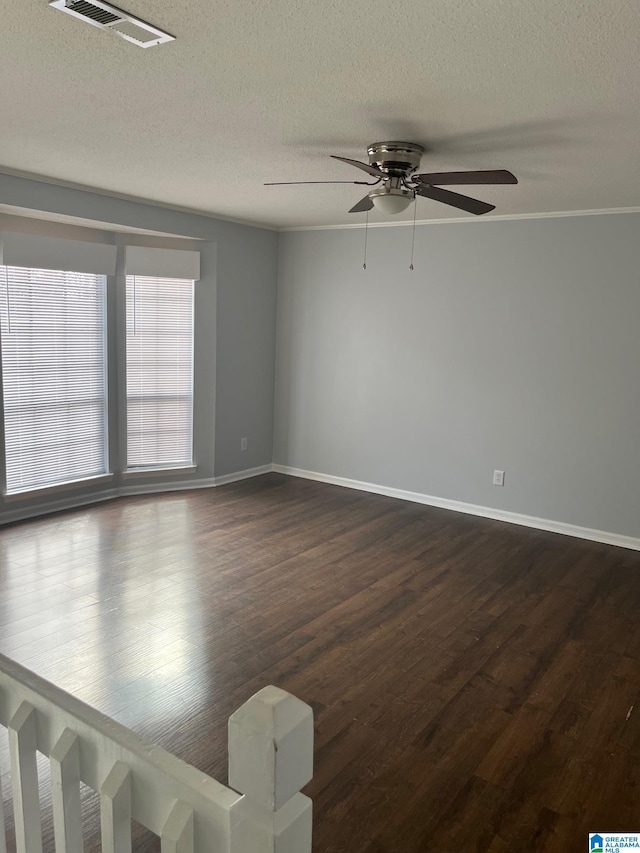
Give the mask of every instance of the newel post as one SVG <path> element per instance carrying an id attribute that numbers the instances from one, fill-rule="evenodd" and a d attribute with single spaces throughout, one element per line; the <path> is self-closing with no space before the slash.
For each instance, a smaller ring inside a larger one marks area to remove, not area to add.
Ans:
<path id="1" fill-rule="evenodd" d="M 298 791 L 311 780 L 313 772 L 313 711 L 308 705 L 279 688 L 268 686 L 259 691 L 229 718 L 228 728 L 229 762 L 229 786 L 244 795 L 231 810 L 231 853 L 311 853 L 312 823 L 312 804 L 310 799 Z"/>

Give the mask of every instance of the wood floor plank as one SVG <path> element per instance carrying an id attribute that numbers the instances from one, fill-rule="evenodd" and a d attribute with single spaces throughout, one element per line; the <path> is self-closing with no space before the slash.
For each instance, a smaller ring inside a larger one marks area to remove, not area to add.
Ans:
<path id="1" fill-rule="evenodd" d="M 314 853 L 422 853 L 452 849 L 468 853 L 582 853 L 590 830 L 640 831 L 640 554 L 593 543 L 271 473 L 219 489 L 130 498 L 5 526 L 0 532 L 0 649 L 217 778 L 226 780 L 226 718 L 254 692 L 270 682 L 293 692 L 315 708 L 315 776 L 306 791 L 314 799 Z M 84 791 L 86 853 L 99 850 L 97 798 Z M 55 849 L 45 783 L 43 819 L 45 853 Z M 157 850 L 157 841 L 137 827 L 137 850 Z"/>

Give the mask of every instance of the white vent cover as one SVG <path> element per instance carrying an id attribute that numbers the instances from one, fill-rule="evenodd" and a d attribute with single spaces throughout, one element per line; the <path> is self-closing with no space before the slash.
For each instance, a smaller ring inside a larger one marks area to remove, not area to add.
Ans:
<path id="1" fill-rule="evenodd" d="M 50 0 L 49 5 L 95 26 L 112 31 L 123 38 L 141 47 L 146 48 L 170 41 L 175 39 L 175 37 L 111 5 L 100 0 Z"/>

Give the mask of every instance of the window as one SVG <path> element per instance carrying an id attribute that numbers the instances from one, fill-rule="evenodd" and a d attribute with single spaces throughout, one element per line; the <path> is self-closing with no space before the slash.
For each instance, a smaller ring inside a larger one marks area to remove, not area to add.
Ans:
<path id="1" fill-rule="evenodd" d="M 127 465 L 129 469 L 186 467 L 192 465 L 193 401 L 193 324 L 194 280 L 128 275 L 126 279 L 126 389 L 127 411 Z"/>
<path id="2" fill-rule="evenodd" d="M 105 314 L 106 278 L 101 275 L 7 266 L 0 266 L 0 325 L 7 495 L 107 474 L 107 420 Z"/>

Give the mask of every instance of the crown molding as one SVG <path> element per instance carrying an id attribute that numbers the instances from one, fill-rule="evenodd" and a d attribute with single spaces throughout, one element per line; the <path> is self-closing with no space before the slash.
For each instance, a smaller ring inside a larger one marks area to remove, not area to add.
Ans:
<path id="1" fill-rule="evenodd" d="M 0 166 L 0 175 L 24 179 L 144 205 L 200 217 L 206 219 L 225 222 L 281 233 L 304 231 L 402 227 L 413 227 L 414 223 L 413 219 L 408 220 L 364 223 L 365 222 L 319 225 L 281 226 L 226 216 L 202 210 L 117 192 L 42 175 Z M 564 211 L 552 211 L 481 216 L 469 216 L 416 220 L 415 225 L 459 224 L 473 222 L 490 222 L 603 215 L 640 213 L 640 206 L 613 208 L 583 209 Z M 24 210 L 18 215 L 25 215 Z M 70 217 L 64 217 L 68 222 Z M 174 235 L 180 237 L 185 235 Z"/>
<path id="2" fill-rule="evenodd" d="M 539 219 L 620 214 L 640 213 L 640 206 L 629 207 L 560 211 L 539 212 L 495 215 L 416 220 L 416 225 L 463 224 L 470 223 Z M 333 230 L 400 227 L 413 227 L 413 219 L 389 222 L 360 223 L 348 223 L 336 225 L 299 226 L 283 227 L 279 229 L 280 233 L 302 231 Z"/>
<path id="3" fill-rule="evenodd" d="M 0 175 L 34 181 L 64 188 L 98 195 L 180 213 L 196 216 L 214 221 L 221 221 L 275 232 L 279 230 L 277 226 L 238 218 L 228 217 L 223 215 L 155 200 L 117 192 L 64 180 L 0 166 Z"/>

